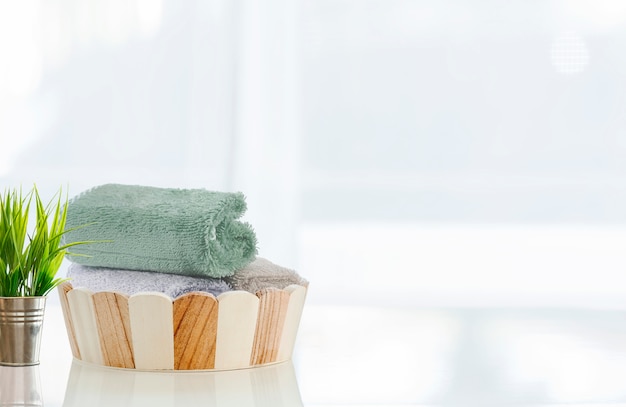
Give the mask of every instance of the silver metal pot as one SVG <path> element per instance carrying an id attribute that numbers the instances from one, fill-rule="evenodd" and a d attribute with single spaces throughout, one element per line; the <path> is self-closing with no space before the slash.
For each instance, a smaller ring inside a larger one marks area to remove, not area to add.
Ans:
<path id="1" fill-rule="evenodd" d="M 39 364 L 40 347 L 46 297 L 0 297 L 0 365 L 15 366 L 26 366 Z"/>

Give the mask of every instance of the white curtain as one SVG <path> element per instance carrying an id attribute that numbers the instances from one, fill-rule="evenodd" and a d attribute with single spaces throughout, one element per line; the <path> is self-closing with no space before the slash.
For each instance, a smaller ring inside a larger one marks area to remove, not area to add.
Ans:
<path id="1" fill-rule="evenodd" d="M 235 81 L 236 113 L 235 130 L 233 134 L 234 144 L 232 186 L 246 193 L 249 205 L 249 216 L 258 236 L 260 254 L 285 264 L 296 266 L 297 258 L 297 228 L 299 220 L 300 170 L 300 101 L 298 91 L 297 42 L 298 2 L 287 0 L 243 0 L 239 7 L 239 51 L 236 61 L 237 76 Z"/>

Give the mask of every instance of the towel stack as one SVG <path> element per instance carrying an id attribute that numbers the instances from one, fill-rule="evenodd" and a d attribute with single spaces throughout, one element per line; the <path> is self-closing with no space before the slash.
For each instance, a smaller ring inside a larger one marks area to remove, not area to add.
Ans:
<path id="1" fill-rule="evenodd" d="M 251 226 L 238 220 L 246 211 L 245 197 L 240 193 L 215 192 L 202 189 L 174 189 L 114 184 L 106 184 L 86 191 L 71 200 L 68 205 L 65 242 L 91 241 L 95 243 L 75 246 L 68 258 L 71 262 L 68 273 L 74 287 L 84 286 L 94 291 L 119 291 L 130 295 L 142 291 L 157 291 L 175 297 L 191 291 L 204 291 L 217 295 L 231 289 L 253 291 L 271 286 L 281 288 L 291 284 L 307 284 L 294 271 L 280 267 L 264 259 L 257 259 L 256 236 Z"/>

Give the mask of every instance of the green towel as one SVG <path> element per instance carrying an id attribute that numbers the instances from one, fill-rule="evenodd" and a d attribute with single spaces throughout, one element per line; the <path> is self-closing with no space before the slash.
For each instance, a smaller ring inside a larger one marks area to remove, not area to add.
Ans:
<path id="1" fill-rule="evenodd" d="M 243 193 L 214 192 L 201 189 L 172 189 L 114 184 L 106 184 L 86 191 L 70 200 L 67 211 L 66 229 L 78 228 L 65 234 L 66 243 L 78 241 L 100 241 L 96 243 L 72 247 L 72 253 L 86 256 L 67 255 L 70 261 L 89 266 L 151 271 L 193 276 L 227 277 L 254 260 L 257 251 L 255 233 L 249 224 L 238 221 L 247 208 Z"/>

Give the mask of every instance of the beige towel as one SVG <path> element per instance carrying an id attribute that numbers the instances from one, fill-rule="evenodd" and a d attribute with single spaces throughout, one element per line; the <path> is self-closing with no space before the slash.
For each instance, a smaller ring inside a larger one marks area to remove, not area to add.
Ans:
<path id="1" fill-rule="evenodd" d="M 297 274 L 295 271 L 277 265 L 263 258 L 258 257 L 253 261 L 242 269 L 237 271 L 231 277 L 225 278 L 234 290 L 243 290 L 254 293 L 262 289 L 272 287 L 282 289 L 293 284 L 307 286 L 308 282 Z"/>

